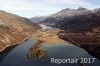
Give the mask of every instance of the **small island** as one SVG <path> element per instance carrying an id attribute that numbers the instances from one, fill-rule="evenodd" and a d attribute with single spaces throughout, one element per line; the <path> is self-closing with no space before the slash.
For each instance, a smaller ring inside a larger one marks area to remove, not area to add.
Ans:
<path id="1" fill-rule="evenodd" d="M 50 44 L 62 44 L 67 42 L 59 38 L 59 35 L 56 35 L 60 32 L 58 31 L 62 31 L 64 30 L 56 29 L 44 29 L 46 30 L 42 29 L 40 30 L 38 30 L 34 35 L 33 33 L 31 39 L 36 40 L 38 40 L 30 49 L 28 53 L 28 58 L 31 59 L 33 58 L 40 59 L 49 53 L 48 52 L 46 49 L 42 49 L 41 45 Z"/>

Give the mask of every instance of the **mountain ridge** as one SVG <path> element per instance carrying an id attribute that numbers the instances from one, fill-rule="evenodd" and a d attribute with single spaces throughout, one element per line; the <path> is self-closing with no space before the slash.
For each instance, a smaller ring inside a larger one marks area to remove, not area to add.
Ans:
<path id="1" fill-rule="evenodd" d="M 37 23 L 43 21 L 49 17 L 47 16 L 36 16 L 28 19 L 35 23 Z"/>

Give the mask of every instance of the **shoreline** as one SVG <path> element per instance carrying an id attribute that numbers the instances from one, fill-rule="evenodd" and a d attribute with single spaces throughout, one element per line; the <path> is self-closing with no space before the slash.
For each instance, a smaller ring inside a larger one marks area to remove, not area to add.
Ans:
<path id="1" fill-rule="evenodd" d="M 18 44 L 16 45 L 10 46 L 8 47 L 4 50 L 0 52 L 0 64 L 2 61 L 4 57 L 5 59 L 5 56 L 17 46 L 18 46 Z"/>
<path id="2" fill-rule="evenodd" d="M 100 44 L 96 43 L 87 43 L 83 42 L 85 43 L 81 43 L 74 41 L 73 41 L 69 39 L 67 38 L 69 37 L 65 37 L 60 35 L 59 38 L 60 38 L 71 43 L 72 44 L 83 49 L 87 52 L 89 52 L 87 53 L 94 57 L 100 60 L 100 51 L 99 53 Z"/>
<path id="3" fill-rule="evenodd" d="M 22 41 L 18 43 L 11 45 L 7 46 L 2 50 L 0 52 L 0 63 L 1 63 L 4 57 L 12 50 L 17 46 L 26 41 L 30 38 L 29 37 L 27 38 L 26 38 Z"/>
<path id="4" fill-rule="evenodd" d="M 18 45 L 29 39 L 29 37 L 24 39 L 23 38 L 23 42 L 22 40 L 21 42 L 10 45 L 8 45 L 1 50 L 0 49 L 0 53 L 6 49 L 7 48 L 11 46 Z"/>

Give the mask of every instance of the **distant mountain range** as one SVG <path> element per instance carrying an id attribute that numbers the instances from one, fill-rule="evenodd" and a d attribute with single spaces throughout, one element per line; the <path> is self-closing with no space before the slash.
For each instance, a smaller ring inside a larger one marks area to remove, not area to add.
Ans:
<path id="1" fill-rule="evenodd" d="M 35 17 L 29 18 L 31 21 L 37 23 L 43 21 L 49 17 L 47 16 L 37 16 Z"/>
<path id="2" fill-rule="evenodd" d="M 51 25 L 52 24 L 61 29 L 67 29 L 67 28 L 71 30 L 73 29 L 74 31 L 77 30 L 82 30 L 84 29 L 81 29 L 81 27 L 85 29 L 84 30 L 86 30 L 86 26 L 88 28 L 93 24 L 98 24 L 98 26 L 99 26 L 98 22 L 99 24 L 99 16 L 96 14 L 99 14 L 100 10 L 100 8 L 94 9 L 95 10 L 91 10 L 84 8 L 80 7 L 77 9 L 69 9 L 71 8 L 64 9 L 54 14 L 53 14 L 43 21 L 41 23 L 48 25 Z M 96 22 L 93 22 L 94 21 Z M 90 26 L 89 25 L 90 23 Z"/>
<path id="3" fill-rule="evenodd" d="M 30 37 L 31 33 L 32 33 L 37 30 L 41 28 L 40 27 L 38 24 L 34 23 L 28 19 L 23 17 L 18 16 L 7 12 L 3 11 L 0 10 L 0 50 L 2 50 L 6 48 L 8 46 L 15 45 L 13 44 L 19 43 L 26 39 L 26 38 Z"/>
<path id="4" fill-rule="evenodd" d="M 97 12 L 86 14 L 88 15 L 80 15 L 69 19 L 65 18 L 62 20 L 60 20 L 62 21 L 58 23 L 57 21 L 56 26 L 62 29 L 67 29 L 73 31 L 86 31 L 91 30 L 91 29 L 96 27 L 100 27 L 100 11 L 97 11 Z"/>
<path id="5" fill-rule="evenodd" d="M 46 22 L 44 23 L 48 22 L 52 23 L 53 22 L 59 22 L 65 18 L 69 20 L 71 18 L 73 18 L 80 15 L 86 15 L 90 13 L 91 11 L 85 8 L 79 7 L 81 8 L 75 9 L 69 9 L 71 8 L 64 9 L 58 12 L 53 14 L 50 16 L 45 20 L 42 22 Z"/>

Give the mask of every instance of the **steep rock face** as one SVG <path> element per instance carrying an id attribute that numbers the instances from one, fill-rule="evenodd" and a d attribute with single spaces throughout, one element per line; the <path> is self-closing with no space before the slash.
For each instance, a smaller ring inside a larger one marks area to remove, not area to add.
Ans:
<path id="1" fill-rule="evenodd" d="M 31 35 L 31 33 L 39 29 L 40 29 L 40 25 L 39 27 L 38 24 L 33 23 L 29 20 L 27 19 L 13 14 L 5 12 L 6 11 L 0 11 L 0 50 L 2 50 L 6 48 L 6 47 L 20 42 L 27 38 Z"/>

